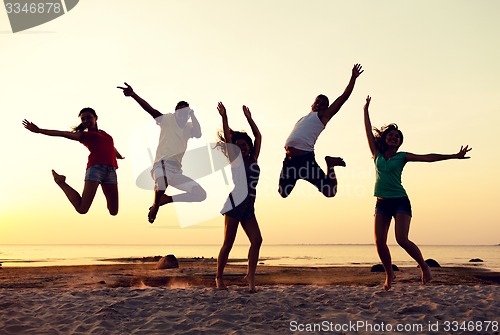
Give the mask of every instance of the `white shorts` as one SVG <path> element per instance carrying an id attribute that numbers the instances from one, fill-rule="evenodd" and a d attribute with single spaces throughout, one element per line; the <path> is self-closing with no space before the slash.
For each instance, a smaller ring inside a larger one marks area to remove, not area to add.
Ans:
<path id="1" fill-rule="evenodd" d="M 182 191 L 188 192 L 192 191 L 193 187 L 200 185 L 192 179 L 182 174 L 181 165 L 176 161 L 164 160 L 155 163 L 151 171 L 151 175 L 155 183 L 155 190 L 166 190 L 167 186 L 171 186 Z"/>

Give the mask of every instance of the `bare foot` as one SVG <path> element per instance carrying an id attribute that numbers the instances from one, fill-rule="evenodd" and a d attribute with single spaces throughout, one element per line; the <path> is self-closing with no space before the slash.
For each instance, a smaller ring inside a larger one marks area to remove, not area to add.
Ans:
<path id="1" fill-rule="evenodd" d="M 215 279 L 216 283 L 216 287 L 219 289 L 223 290 L 227 290 L 227 288 L 225 284 L 224 283 L 222 278 L 217 278 Z"/>
<path id="2" fill-rule="evenodd" d="M 148 219 L 149 222 L 152 223 L 154 222 L 159 208 L 154 205 L 149 208 Z"/>
<path id="3" fill-rule="evenodd" d="M 345 167 L 346 165 L 346 164 L 342 158 L 338 157 L 325 156 L 325 160 L 328 166 L 340 166 Z"/>
<path id="4" fill-rule="evenodd" d="M 385 292 L 386 291 L 390 290 L 392 286 L 392 282 L 394 281 L 396 277 L 394 273 L 392 272 L 390 273 L 386 273 L 386 280 L 383 287 L 384 287 Z"/>
<path id="5" fill-rule="evenodd" d="M 255 286 L 255 280 L 254 276 L 252 276 L 246 275 L 245 278 L 249 286 L 249 291 L 252 293 L 256 293 L 257 291 L 256 287 Z"/>
<path id="6" fill-rule="evenodd" d="M 55 182 L 59 185 L 64 184 L 66 179 L 67 178 L 63 175 L 61 175 L 57 174 L 54 170 L 52 170 L 52 174 Z"/>
<path id="7" fill-rule="evenodd" d="M 426 265 L 425 267 L 421 267 L 422 275 L 422 283 L 425 284 L 432 280 L 432 277 L 430 267 Z"/>

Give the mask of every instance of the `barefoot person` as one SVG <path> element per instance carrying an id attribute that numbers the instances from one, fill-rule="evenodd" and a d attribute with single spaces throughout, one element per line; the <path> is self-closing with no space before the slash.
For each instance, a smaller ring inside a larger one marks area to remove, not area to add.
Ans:
<path id="1" fill-rule="evenodd" d="M 388 231 L 392 217 L 395 217 L 395 232 L 397 243 L 419 264 L 422 274 L 421 278 L 424 284 L 431 279 L 430 267 L 426 264 L 418 246 L 409 240 L 409 232 L 412 215 L 411 205 L 407 194 L 401 183 L 402 170 L 407 162 L 433 162 L 451 159 L 467 159 L 466 154 L 471 150 L 468 146 L 462 147 L 457 154 L 429 154 L 419 155 L 407 152 L 397 152 L 403 141 L 403 134 L 394 123 L 379 129 L 372 127 L 369 115 L 370 96 L 367 96 L 364 108 L 364 123 L 369 146 L 374 160 L 376 171 L 376 178 L 374 195 L 377 199 L 375 210 L 375 239 L 377 251 L 385 269 L 386 277 L 384 289 L 389 290 L 395 277 L 392 268 L 391 256 L 387 244 Z"/>
<path id="2" fill-rule="evenodd" d="M 58 174 L 52 169 L 52 173 L 55 181 L 64 192 L 71 203 L 79 214 L 83 214 L 87 213 L 92 203 L 99 185 L 100 185 L 106 198 L 108 211 L 112 215 L 118 214 L 118 191 L 116 170 L 118 167 L 116 158 L 123 159 L 114 146 L 112 137 L 102 130 L 98 130 L 96 112 L 91 108 L 85 108 L 80 111 L 81 124 L 73 129 L 73 131 L 63 131 L 42 129 L 27 120 L 23 120 L 24 127 L 32 132 L 52 136 L 57 136 L 80 142 L 88 148 L 90 152 L 86 171 L 84 188 L 81 197 L 79 193 L 66 183 L 66 177 Z"/>
<path id="3" fill-rule="evenodd" d="M 151 171 L 152 177 L 155 181 L 155 190 L 153 205 L 149 208 L 148 221 L 153 224 L 160 206 L 174 202 L 200 202 L 206 199 L 206 193 L 202 187 L 196 182 L 190 178 L 182 174 L 182 159 L 187 147 L 187 143 L 190 138 L 200 138 L 202 134 L 200 125 L 192 110 L 187 102 L 181 101 L 176 105 L 174 113 L 163 114 L 156 110 L 147 102 L 136 94 L 131 86 L 125 83 L 126 87 L 117 87 L 123 90 L 124 96 L 129 96 L 136 100 L 141 107 L 154 118 L 156 122 L 161 128 L 159 142 L 153 167 Z M 177 195 L 171 196 L 165 194 L 165 190 L 169 185 L 185 192 Z M 191 122 L 187 121 L 191 118 Z"/>
<path id="4" fill-rule="evenodd" d="M 279 183 L 279 193 L 284 198 L 288 197 L 292 191 L 298 179 L 303 179 L 316 186 L 321 193 L 327 197 L 335 197 L 337 190 L 337 181 L 334 169 L 335 166 L 346 166 L 342 158 L 326 156 L 325 159 L 327 166 L 327 176 L 315 160 L 314 145 L 320 134 L 325 128 L 330 119 L 339 111 L 343 104 L 347 101 L 353 90 L 357 78 L 363 71 L 360 64 L 355 64 L 353 68 L 350 80 L 344 92 L 329 106 L 329 99 L 324 95 L 318 95 L 311 107 L 310 113 L 303 117 L 296 123 L 294 128 L 286 141 L 285 146 L 286 156 L 283 162 Z"/>
<path id="5" fill-rule="evenodd" d="M 255 215 L 254 208 L 256 193 L 256 188 L 260 173 L 260 169 L 257 162 L 261 146 L 261 134 L 251 115 L 250 111 L 247 106 L 243 106 L 243 112 L 250 126 L 255 139 L 254 144 L 246 133 L 237 131 L 233 131 L 229 128 L 226 110 L 223 104 L 219 101 L 218 106 L 218 110 L 222 118 L 223 128 L 223 134 L 219 134 L 219 146 L 225 149 L 224 151 L 233 165 L 237 156 L 241 153 L 243 161 L 246 178 L 246 190 L 244 190 L 247 195 L 244 200 L 240 203 L 235 202 L 233 195 L 236 189 L 229 195 L 228 203 L 231 203 L 230 210 L 223 212 L 225 218 L 224 239 L 217 261 L 216 286 L 221 289 L 225 289 L 226 287 L 223 281 L 223 272 L 228 260 L 229 254 L 234 243 L 239 222 L 250 240 L 250 246 L 248 254 L 248 264 L 247 273 L 245 277 L 251 292 L 255 292 L 255 275 L 262 238 L 258 223 Z M 238 146 L 240 150 L 236 151 L 234 146 L 223 144 L 233 144 Z"/>

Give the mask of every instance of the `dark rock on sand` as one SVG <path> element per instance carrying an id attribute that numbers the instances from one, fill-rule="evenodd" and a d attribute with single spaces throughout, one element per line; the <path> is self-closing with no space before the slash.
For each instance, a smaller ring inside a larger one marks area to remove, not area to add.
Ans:
<path id="1" fill-rule="evenodd" d="M 170 254 L 162 258 L 158 261 L 156 269 L 163 269 L 178 268 L 179 266 L 178 260 L 177 259 L 174 255 Z"/>
<path id="2" fill-rule="evenodd" d="M 434 268 L 440 268 L 441 266 L 436 260 L 432 259 L 428 259 L 426 260 L 425 261 L 425 262 L 429 267 Z"/>
<path id="3" fill-rule="evenodd" d="M 485 262 L 483 260 L 478 258 L 473 258 L 475 259 L 470 259 L 469 262 Z"/>

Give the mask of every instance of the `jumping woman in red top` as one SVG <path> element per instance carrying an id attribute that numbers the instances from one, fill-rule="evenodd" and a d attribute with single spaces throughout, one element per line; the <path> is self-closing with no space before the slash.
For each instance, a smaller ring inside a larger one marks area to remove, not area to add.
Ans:
<path id="1" fill-rule="evenodd" d="M 66 183 L 66 177 L 58 174 L 52 169 L 52 173 L 55 181 L 63 191 L 78 213 L 83 214 L 87 213 L 95 196 L 98 186 L 101 185 L 103 191 L 107 201 L 107 207 L 110 214 L 114 216 L 118 213 L 118 197 L 117 176 L 115 171 L 118 167 L 116 158 L 123 159 L 114 146 L 112 137 L 105 132 L 98 129 L 97 122 L 98 117 L 93 109 L 87 107 L 80 111 L 81 124 L 73 129 L 73 131 L 63 131 L 42 129 L 27 120 L 23 120 L 23 124 L 25 128 L 32 132 L 52 136 L 64 137 L 68 139 L 78 141 L 87 147 L 90 151 L 85 178 L 84 188 L 81 197 L 79 193 Z"/>

